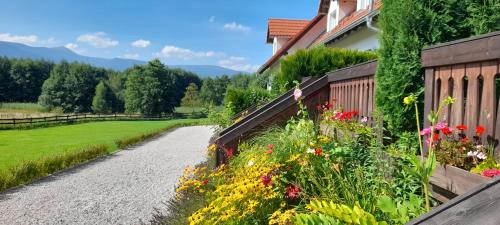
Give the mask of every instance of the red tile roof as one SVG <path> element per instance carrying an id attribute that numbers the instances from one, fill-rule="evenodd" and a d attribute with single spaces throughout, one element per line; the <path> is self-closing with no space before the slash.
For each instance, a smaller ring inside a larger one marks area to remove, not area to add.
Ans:
<path id="1" fill-rule="evenodd" d="M 311 29 L 324 17 L 324 14 L 319 14 L 311 20 L 307 25 L 303 27 L 303 29 L 296 34 L 292 39 L 285 43 L 285 45 L 280 48 L 268 61 L 259 68 L 257 72 L 260 73 L 264 72 L 267 68 L 268 68 L 275 62 L 280 59 L 282 55 L 283 55 L 296 43 Z"/>
<path id="2" fill-rule="evenodd" d="M 311 21 L 307 20 L 300 20 L 280 19 L 269 19 L 268 24 L 267 43 L 272 43 L 274 37 L 286 37 L 291 38 L 304 29 L 304 27 Z"/>
<path id="3" fill-rule="evenodd" d="M 348 16 L 343 18 L 332 30 L 324 34 L 313 43 L 313 45 L 317 45 L 323 43 L 329 38 L 337 34 L 356 21 L 363 18 L 368 15 L 369 11 L 369 9 L 368 8 L 363 10 L 354 12 Z M 375 0 L 373 3 L 373 10 L 377 10 L 381 8 L 382 2 L 381 0 Z"/>

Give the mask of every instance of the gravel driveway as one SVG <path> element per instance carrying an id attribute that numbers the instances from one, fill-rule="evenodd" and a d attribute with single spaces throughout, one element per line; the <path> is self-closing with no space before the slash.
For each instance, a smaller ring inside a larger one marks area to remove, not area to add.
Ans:
<path id="1" fill-rule="evenodd" d="M 6 192 L 0 194 L 0 224 L 108 224 L 136 224 L 142 221 L 147 222 L 151 217 L 154 207 L 161 208 L 163 202 L 174 195 L 174 186 L 185 166 L 196 164 L 204 159 L 204 153 L 212 133 L 210 127 L 204 126 L 178 128 L 176 130 L 130 150 L 121 151 L 110 156 L 46 178 L 23 187 Z"/>

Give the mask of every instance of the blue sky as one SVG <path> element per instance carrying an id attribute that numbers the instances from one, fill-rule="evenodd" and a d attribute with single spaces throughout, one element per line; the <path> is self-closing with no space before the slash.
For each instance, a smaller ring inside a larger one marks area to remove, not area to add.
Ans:
<path id="1" fill-rule="evenodd" d="M 82 55 L 107 58 L 117 57 L 144 60 L 159 58 L 167 64 L 200 64 L 217 65 L 239 70 L 252 71 L 262 64 L 272 53 L 272 46 L 265 44 L 268 18 L 285 18 L 310 19 L 316 15 L 319 0 L 151 0 L 42 0 L 0 0 L 0 40 L 24 43 L 33 46 L 43 46 L 48 47 L 65 46 Z"/>

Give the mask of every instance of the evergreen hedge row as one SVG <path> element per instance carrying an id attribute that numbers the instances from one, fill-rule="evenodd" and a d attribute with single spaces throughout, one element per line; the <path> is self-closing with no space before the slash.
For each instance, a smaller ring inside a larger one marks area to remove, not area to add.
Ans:
<path id="1" fill-rule="evenodd" d="M 331 71 L 357 64 L 376 58 L 376 54 L 373 52 L 367 52 L 345 49 L 327 48 L 322 46 L 309 49 L 302 49 L 297 51 L 297 52 L 282 59 L 280 63 L 281 71 L 273 77 L 273 88 L 279 88 L 281 92 L 285 92 L 295 86 L 294 81 L 300 81 L 304 77 L 320 77 Z"/>
<path id="2" fill-rule="evenodd" d="M 499 30 L 500 29 L 500 0 L 495 0 L 384 0 L 379 19 L 379 25 L 381 29 L 380 46 L 378 53 L 378 62 L 376 100 L 377 108 L 384 113 L 389 130 L 395 133 L 414 129 L 414 124 L 411 119 L 412 111 L 403 105 L 402 99 L 412 93 L 420 93 L 420 100 L 422 100 L 423 80 L 423 72 L 421 68 L 421 49 L 426 46 Z"/>

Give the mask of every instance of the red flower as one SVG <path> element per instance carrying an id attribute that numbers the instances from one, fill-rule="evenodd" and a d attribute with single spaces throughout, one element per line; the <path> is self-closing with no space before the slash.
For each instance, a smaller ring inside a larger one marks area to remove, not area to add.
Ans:
<path id="1" fill-rule="evenodd" d="M 328 103 L 327 108 L 330 109 L 334 106 L 333 105 L 332 103 Z"/>
<path id="2" fill-rule="evenodd" d="M 496 169 L 489 169 L 482 172 L 483 177 L 484 176 L 489 177 L 494 177 L 500 175 L 500 170 Z"/>
<path id="3" fill-rule="evenodd" d="M 264 175 L 262 176 L 261 177 L 261 181 L 265 187 L 266 186 L 271 185 L 273 182 L 270 176 L 268 175 Z"/>
<path id="4" fill-rule="evenodd" d="M 272 144 L 268 144 L 268 149 L 272 150 L 274 147 L 274 145 Z"/>
<path id="5" fill-rule="evenodd" d="M 233 156 L 233 149 L 231 148 L 227 148 L 226 151 L 226 155 L 228 159 L 232 158 Z"/>
<path id="6" fill-rule="evenodd" d="M 464 125 L 459 125 L 455 127 L 458 128 L 456 129 L 463 131 L 468 129 L 468 127 Z"/>
<path id="7" fill-rule="evenodd" d="M 316 109 L 319 110 L 321 109 L 321 105 L 319 103 L 316 105 Z"/>
<path id="8" fill-rule="evenodd" d="M 441 129 L 441 131 L 444 135 L 448 135 L 452 133 L 451 129 L 448 127 L 444 127 L 446 128 Z"/>
<path id="9" fill-rule="evenodd" d="M 272 149 L 268 149 L 267 151 L 266 149 L 266 154 L 272 154 L 273 152 L 273 150 Z"/>
<path id="10" fill-rule="evenodd" d="M 207 179 L 206 179 L 202 181 L 203 186 L 204 185 L 208 184 L 209 180 Z"/>
<path id="11" fill-rule="evenodd" d="M 479 137 L 480 136 L 485 132 L 485 128 L 481 126 L 477 126 L 476 129 L 476 133 Z"/>
<path id="12" fill-rule="evenodd" d="M 433 142 L 439 140 L 439 135 L 440 134 L 436 133 L 432 136 L 432 140 Z"/>
<path id="13" fill-rule="evenodd" d="M 319 156 L 322 155 L 322 149 L 321 148 L 317 148 L 317 150 L 316 148 L 314 154 Z"/>
<path id="14" fill-rule="evenodd" d="M 301 190 L 298 186 L 291 184 L 287 186 L 285 194 L 285 197 L 289 199 L 296 199 L 298 198 L 301 191 Z"/>
<path id="15" fill-rule="evenodd" d="M 470 140 L 466 137 L 465 137 L 459 141 L 464 144 L 468 142 Z"/>

